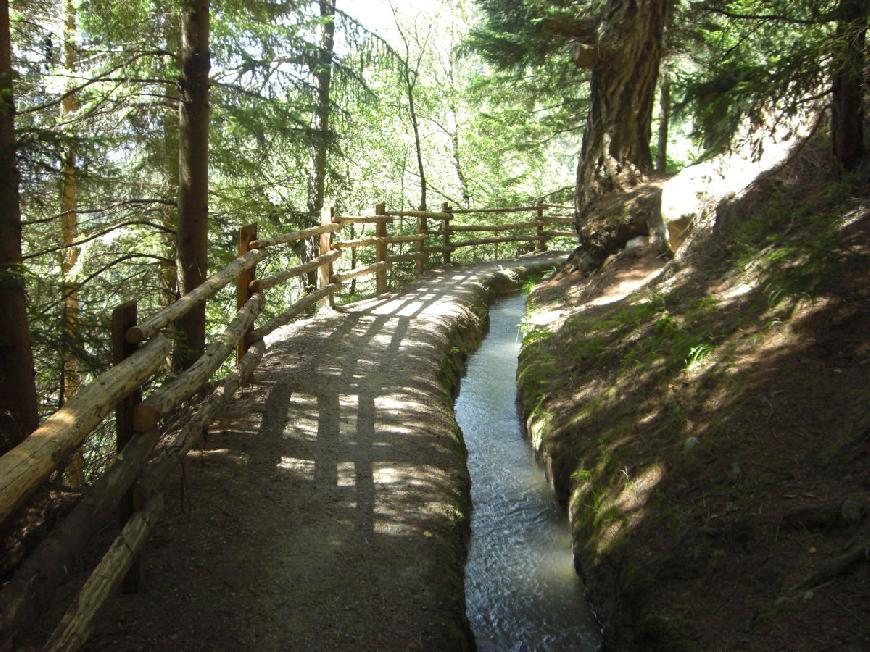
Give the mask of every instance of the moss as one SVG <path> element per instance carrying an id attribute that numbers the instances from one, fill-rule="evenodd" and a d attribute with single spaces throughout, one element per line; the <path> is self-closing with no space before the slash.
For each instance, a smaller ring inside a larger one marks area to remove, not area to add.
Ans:
<path id="1" fill-rule="evenodd" d="M 681 652 L 692 648 L 685 640 L 685 634 L 688 628 L 685 619 L 679 616 L 659 612 L 654 614 L 646 614 L 638 620 L 636 628 L 635 642 L 642 649 L 652 652 Z"/>

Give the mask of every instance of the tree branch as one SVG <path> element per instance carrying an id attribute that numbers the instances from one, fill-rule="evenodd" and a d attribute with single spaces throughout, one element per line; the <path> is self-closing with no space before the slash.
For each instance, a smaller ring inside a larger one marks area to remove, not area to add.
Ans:
<path id="1" fill-rule="evenodd" d="M 90 281 L 102 274 L 103 272 L 120 263 L 130 259 L 143 258 L 155 259 L 162 264 L 175 264 L 175 261 L 167 258 L 155 255 L 139 253 L 131 253 L 120 257 L 104 265 L 80 281 L 72 285 L 70 290 L 61 297 L 41 309 L 39 314 L 45 314 L 57 306 L 65 302 L 67 298 L 75 294 Z"/>
<path id="2" fill-rule="evenodd" d="M 779 14 L 758 14 L 731 12 L 727 10 L 708 6 L 702 6 L 701 9 L 709 13 L 723 16 L 730 19 L 739 20 L 751 20 L 777 22 L 802 25 L 817 25 L 835 20 L 835 16 L 832 14 L 823 15 L 813 19 L 804 19 L 796 18 Z"/>
<path id="3" fill-rule="evenodd" d="M 101 230 L 82 239 L 65 245 L 60 245 L 22 256 L 22 260 L 27 260 L 45 255 L 51 253 L 79 246 L 120 228 L 137 225 L 149 226 L 157 230 L 174 235 L 175 231 L 162 225 L 144 220 L 132 220 L 117 224 Z"/>

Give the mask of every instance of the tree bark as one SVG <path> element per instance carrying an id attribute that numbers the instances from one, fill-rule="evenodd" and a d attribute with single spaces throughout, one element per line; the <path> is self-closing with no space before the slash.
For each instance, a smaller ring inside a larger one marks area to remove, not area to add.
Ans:
<path id="1" fill-rule="evenodd" d="M 856 167 L 864 154 L 863 133 L 863 92 L 864 46 L 870 2 L 866 0 L 839 0 L 836 40 L 838 51 L 834 57 L 832 100 L 832 144 L 835 158 L 842 168 L 848 170 Z"/>
<path id="2" fill-rule="evenodd" d="M 662 52 L 663 29 L 670 0 L 608 0 L 597 29 L 596 56 L 593 62 L 589 108 L 577 173 L 575 193 L 575 225 L 579 232 L 589 205 L 606 192 L 631 186 L 643 180 L 652 168 L 650 148 L 652 105 Z"/>
<path id="3" fill-rule="evenodd" d="M 14 127 L 15 114 L 10 26 L 8 0 L 0 0 L 0 361 L 0 454 L 5 452 L 20 442 L 37 427 L 38 420 L 36 386 L 26 302 L 21 249 L 21 221 L 18 188 L 19 176 L 16 163 L 16 147 Z"/>
<path id="4" fill-rule="evenodd" d="M 177 246 L 179 289 L 182 296 L 192 291 L 203 282 L 207 274 L 208 220 L 208 149 L 209 103 L 208 91 L 210 62 L 209 49 L 209 0 L 181 0 L 181 37 L 180 64 L 181 74 L 179 116 L 179 176 Z M 180 338 L 176 345 L 174 362 L 177 369 L 184 369 L 198 359 L 205 349 L 205 305 L 201 303 L 177 322 Z"/>

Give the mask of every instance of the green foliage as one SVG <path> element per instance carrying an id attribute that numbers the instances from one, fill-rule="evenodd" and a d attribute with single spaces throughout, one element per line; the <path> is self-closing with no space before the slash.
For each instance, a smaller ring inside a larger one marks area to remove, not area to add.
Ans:
<path id="1" fill-rule="evenodd" d="M 744 117 L 756 126 L 768 121 L 771 113 L 784 116 L 794 115 L 820 94 L 828 83 L 833 52 L 834 14 L 835 2 L 825 1 L 699 0 L 685 3 L 685 12 L 678 12 L 687 55 L 692 64 L 677 73 L 676 93 L 682 98 L 676 105 L 677 114 L 693 119 L 695 140 L 711 155 L 727 148 Z"/>

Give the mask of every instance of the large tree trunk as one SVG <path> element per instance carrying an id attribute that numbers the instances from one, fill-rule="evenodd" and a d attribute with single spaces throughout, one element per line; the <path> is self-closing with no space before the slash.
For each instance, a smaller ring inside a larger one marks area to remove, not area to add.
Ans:
<path id="1" fill-rule="evenodd" d="M 313 226 L 319 218 L 324 205 L 328 155 L 332 139 L 332 133 L 330 129 L 332 69 L 332 61 L 334 54 L 334 44 L 336 0 L 319 0 L 319 6 L 321 23 L 320 42 L 314 73 L 317 83 L 317 95 L 314 122 L 315 144 L 312 178 L 310 182 L 308 206 L 311 222 L 302 226 Z M 302 255 L 303 261 L 311 260 L 318 255 L 319 251 L 313 239 L 303 242 Z M 314 289 L 317 283 L 317 271 L 307 274 L 307 288 Z"/>
<path id="2" fill-rule="evenodd" d="M 596 30 L 595 43 L 578 49 L 575 55 L 577 65 L 592 69 L 590 103 L 577 175 L 575 194 L 575 223 L 579 231 L 589 207 L 599 197 L 608 191 L 627 188 L 643 180 L 652 168 L 650 148 L 652 105 L 662 52 L 662 33 L 670 0 L 608 0 Z"/>
<path id="3" fill-rule="evenodd" d="M 77 154 L 74 144 L 66 146 L 62 167 L 60 199 L 62 217 L 62 243 L 64 247 L 62 265 L 63 290 L 66 297 L 62 310 L 63 331 L 62 336 L 62 369 L 59 402 L 61 406 L 77 394 L 80 384 L 80 376 L 74 348 L 79 336 L 79 299 L 74 271 L 80 252 L 78 247 L 72 246 L 78 235 L 78 179 Z M 76 10 L 73 0 L 64 0 L 64 23 L 63 66 L 70 79 L 74 77 L 76 62 L 75 40 L 76 36 Z M 72 456 L 65 470 L 66 481 L 70 486 L 79 487 L 84 483 L 84 462 L 81 450 L 77 450 Z M 61 106 L 61 119 L 73 115 L 78 109 L 78 98 L 76 93 L 71 93 L 63 98 Z"/>
<path id="4" fill-rule="evenodd" d="M 832 144 L 835 158 L 844 169 L 852 169 L 856 167 L 864 154 L 863 133 L 863 80 L 864 58 L 863 51 L 870 3 L 866 0 L 840 0 L 836 34 L 838 51 L 834 57 L 832 115 Z"/>
<path id="5" fill-rule="evenodd" d="M 187 294 L 200 285 L 207 276 L 208 230 L 208 140 L 209 114 L 208 91 L 210 62 L 209 49 L 209 0 L 181 0 L 181 23 L 179 133 L 179 182 L 177 238 L 177 254 L 180 294 Z M 180 337 L 175 350 L 175 365 L 177 369 L 186 368 L 203 353 L 205 346 L 205 305 L 201 304 L 177 322 Z"/>
<path id="6" fill-rule="evenodd" d="M 15 114 L 8 0 L 0 0 L 0 362 L 0 455 L 17 444 L 36 428 L 38 420 L 36 388 L 22 269 L 21 238 L 21 223 L 18 190 L 19 177 L 16 163 L 14 123 Z"/>

